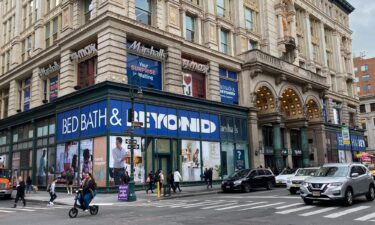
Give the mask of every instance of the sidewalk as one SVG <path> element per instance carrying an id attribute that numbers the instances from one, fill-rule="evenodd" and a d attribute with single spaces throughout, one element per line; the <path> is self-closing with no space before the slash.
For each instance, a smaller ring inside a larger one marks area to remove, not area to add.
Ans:
<path id="1" fill-rule="evenodd" d="M 178 191 L 174 194 L 172 190 L 171 196 L 162 196 L 159 198 L 157 198 L 156 194 L 151 194 L 151 191 L 147 195 L 145 191 L 136 191 L 137 202 L 147 202 L 168 199 L 180 198 L 205 195 L 216 194 L 220 191 L 220 185 L 213 185 L 213 189 L 207 189 L 206 186 L 199 186 L 181 187 L 182 192 L 180 194 Z M 125 203 L 117 200 L 117 193 L 98 193 L 94 200 L 92 204 L 107 205 L 114 205 L 117 203 Z M 45 191 L 40 191 L 37 193 L 26 194 L 26 201 L 33 202 L 42 202 L 47 204 L 50 198 L 49 193 Z M 55 204 L 64 205 L 73 205 L 75 195 L 67 195 L 66 192 L 57 192 L 57 199 L 55 200 Z M 15 192 L 13 192 L 12 197 L 15 197 Z"/>

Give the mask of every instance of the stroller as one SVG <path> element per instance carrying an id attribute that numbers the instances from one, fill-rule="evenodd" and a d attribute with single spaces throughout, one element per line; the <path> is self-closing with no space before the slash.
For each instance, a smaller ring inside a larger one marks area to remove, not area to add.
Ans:
<path id="1" fill-rule="evenodd" d="M 78 209 L 80 209 L 84 211 L 85 209 L 83 206 L 83 193 L 82 189 L 80 189 L 76 191 L 76 194 L 73 208 L 71 208 L 69 212 L 69 216 L 70 218 L 74 218 L 77 217 L 78 213 Z M 91 215 L 97 215 L 97 214 L 99 210 L 99 206 L 95 205 L 92 205 L 91 207 L 90 205 L 88 209 Z"/>

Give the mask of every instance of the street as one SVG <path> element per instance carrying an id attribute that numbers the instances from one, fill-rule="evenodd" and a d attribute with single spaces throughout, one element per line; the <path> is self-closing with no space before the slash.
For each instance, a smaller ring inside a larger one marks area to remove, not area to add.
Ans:
<path id="1" fill-rule="evenodd" d="M 228 194 L 220 193 L 203 196 L 148 202 L 139 202 L 129 203 L 125 202 L 111 203 L 101 203 L 98 215 L 93 217 L 87 212 L 79 211 L 78 217 L 74 219 L 69 219 L 68 212 L 71 207 L 61 205 L 49 207 L 42 203 L 30 202 L 25 208 L 19 205 L 18 209 L 12 209 L 13 200 L 0 200 L 0 218 L 1 224 L 22 224 L 55 225 L 76 223 L 83 224 L 134 224 L 138 225 L 161 224 L 187 224 L 191 225 L 198 224 L 212 224 L 281 225 L 293 225 L 338 224 L 342 225 L 363 224 L 375 224 L 375 202 L 368 202 L 363 198 L 358 198 L 352 207 L 343 207 L 339 204 L 327 203 L 315 204 L 311 206 L 305 206 L 298 195 L 292 196 L 283 188 L 276 188 L 270 191 L 254 191 L 248 194 L 244 193 L 232 193 Z"/>

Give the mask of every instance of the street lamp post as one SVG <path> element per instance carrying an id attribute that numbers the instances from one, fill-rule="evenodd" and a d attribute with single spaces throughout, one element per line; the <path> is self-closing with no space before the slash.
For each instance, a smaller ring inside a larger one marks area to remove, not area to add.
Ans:
<path id="1" fill-rule="evenodd" d="M 131 164 L 130 173 L 129 190 L 128 201 L 136 201 L 135 187 L 134 176 L 134 147 L 136 143 L 135 144 L 134 137 L 134 128 L 135 130 L 134 121 L 134 111 L 135 99 L 136 95 L 142 95 L 142 90 L 139 84 L 135 84 L 134 80 L 136 79 L 139 81 L 140 77 L 137 75 L 133 75 L 132 80 L 131 88 L 129 90 L 130 97 L 131 103 L 131 111 L 129 116 L 131 116 L 131 121 L 130 119 L 131 124 L 130 137 L 130 145 L 131 159 L 130 157 Z M 138 144 L 141 145 L 141 143 Z"/>

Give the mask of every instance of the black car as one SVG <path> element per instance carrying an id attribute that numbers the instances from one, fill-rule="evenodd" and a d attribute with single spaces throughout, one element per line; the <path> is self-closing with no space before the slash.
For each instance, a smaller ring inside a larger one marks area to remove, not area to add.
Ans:
<path id="1" fill-rule="evenodd" d="M 238 171 L 234 173 L 224 180 L 221 185 L 223 192 L 236 190 L 240 190 L 246 192 L 250 192 L 254 188 L 265 188 L 268 190 L 272 188 L 275 184 L 275 176 L 270 170 L 266 169 L 262 169 L 246 169 Z"/>

